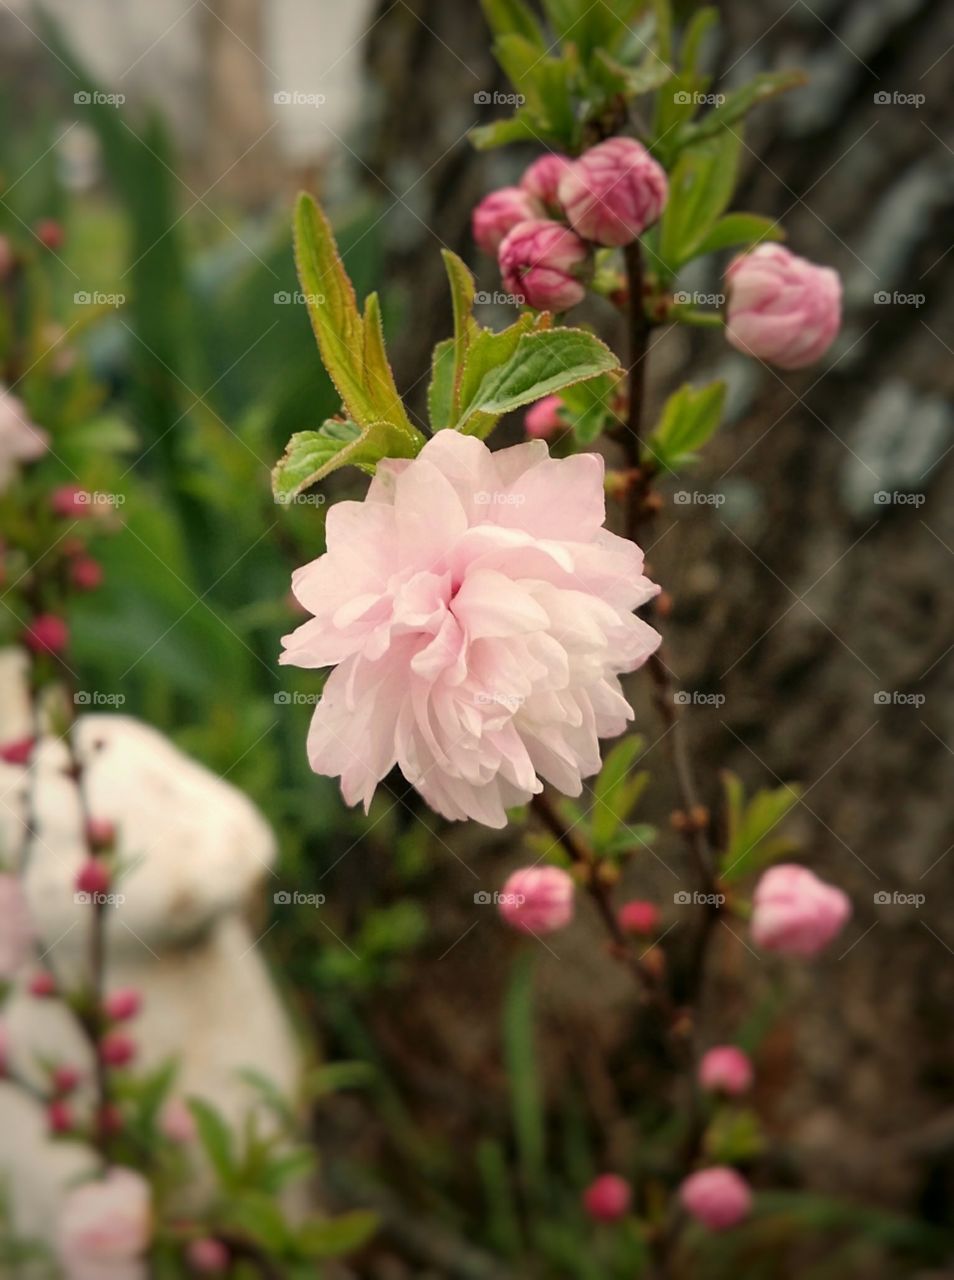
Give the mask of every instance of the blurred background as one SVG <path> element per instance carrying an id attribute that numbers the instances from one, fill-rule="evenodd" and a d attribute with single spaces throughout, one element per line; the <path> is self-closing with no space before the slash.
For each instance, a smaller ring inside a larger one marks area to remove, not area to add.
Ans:
<path id="1" fill-rule="evenodd" d="M 501 112 L 481 100 L 503 85 L 478 6 L 426 0 L 49 0 L 0 3 L 0 227 L 25 240 L 45 217 L 60 221 L 51 348 L 90 359 L 120 462 L 104 460 L 99 487 L 126 494 L 123 532 L 106 548 L 106 586 L 77 619 L 77 660 L 90 688 L 109 692 L 254 799 L 280 833 L 281 868 L 270 889 L 325 894 L 324 908 L 257 903 L 256 928 L 302 1031 L 327 1063 L 347 1063 L 334 1094 L 313 1107 L 328 1199 L 380 1207 L 386 1226 L 354 1273 L 391 1278 L 606 1274 L 579 1219 L 578 1189 L 607 1164 L 652 1163 L 654 1067 L 636 1056 L 640 1016 L 586 912 L 554 949 L 530 956 L 473 897 L 496 888 L 522 857 L 515 834 L 449 828 L 427 814 L 399 776 L 382 789 L 368 819 L 344 809 L 334 784 L 310 775 L 303 748 L 317 677 L 276 667 L 280 636 L 297 622 L 287 591 L 290 569 L 322 551 L 323 504 L 274 505 L 267 478 L 291 431 L 316 426 L 338 408 L 297 297 L 289 231 L 291 197 L 305 185 L 329 207 L 358 293 L 380 287 L 399 385 L 420 412 L 432 345 L 452 327 L 439 248 L 459 251 L 492 294 L 496 266 L 475 256 L 469 212 L 485 191 L 516 179 L 533 152 L 474 152 L 466 131 Z M 720 91 L 762 70 L 802 66 L 810 83 L 752 116 L 739 206 L 783 220 L 791 249 L 841 271 L 847 322 L 827 368 L 784 377 L 730 354 L 718 333 L 660 330 L 652 354 L 653 407 L 682 379 L 728 378 L 731 413 L 694 482 L 724 501 L 666 508 L 648 553 L 654 574 L 675 596 L 669 648 L 683 688 L 722 696 L 693 709 L 690 729 L 711 804 L 724 766 L 756 787 L 803 781 L 792 824 L 810 866 L 851 893 L 856 915 L 841 944 L 816 966 L 786 974 L 786 1016 L 778 1018 L 779 975 L 726 932 L 705 1031 L 716 1041 L 744 1029 L 763 1061 L 755 1105 L 776 1146 L 765 1170 L 772 1187 L 805 1193 L 747 1261 L 727 1242 L 713 1248 L 707 1275 L 943 1277 L 954 1190 L 954 921 L 954 812 L 954 591 L 954 252 L 954 7 L 942 0 L 726 0 L 710 55 Z M 662 823 L 660 858 L 631 869 L 631 892 L 670 902 L 681 852 Z M 651 750 L 659 820 L 668 810 L 666 758 Z M 696 274 L 683 287 L 717 294 L 721 281 Z M 361 492 L 362 481 L 344 478 L 329 492 Z M 657 738 L 648 704 L 639 713 L 650 742 Z"/>

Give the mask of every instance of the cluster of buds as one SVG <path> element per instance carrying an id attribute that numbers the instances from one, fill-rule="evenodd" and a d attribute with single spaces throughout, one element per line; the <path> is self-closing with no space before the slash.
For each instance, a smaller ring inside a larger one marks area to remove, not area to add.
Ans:
<path id="1" fill-rule="evenodd" d="M 590 149 L 576 160 L 560 155 L 546 155 L 527 168 L 518 186 L 500 189 L 487 196 L 473 211 L 473 233 L 478 246 L 485 252 L 498 257 L 505 288 L 537 310 L 565 311 L 583 301 L 592 267 L 593 247 L 619 247 L 633 242 L 659 218 L 668 196 L 666 174 L 641 143 L 631 138 L 614 137 Z"/>

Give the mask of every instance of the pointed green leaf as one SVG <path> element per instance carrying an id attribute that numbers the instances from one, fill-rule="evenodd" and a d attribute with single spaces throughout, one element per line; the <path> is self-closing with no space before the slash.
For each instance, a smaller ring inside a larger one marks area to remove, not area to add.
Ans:
<path id="1" fill-rule="evenodd" d="M 491 376 L 513 358 L 522 336 L 534 331 L 537 321 L 528 313 L 524 313 L 515 323 L 499 333 L 480 328 L 470 347 L 462 376 L 459 401 L 464 410 L 471 404 L 484 380 Z M 484 439 L 496 424 L 500 414 L 477 412 L 468 416 L 461 411 L 450 424 L 467 434 Z"/>
<path id="2" fill-rule="evenodd" d="M 456 420 L 459 415 L 461 396 L 461 383 L 469 349 L 480 331 L 472 315 L 475 292 L 475 283 L 473 275 L 462 260 L 450 250 L 441 250 L 451 290 L 454 322 L 454 336 L 453 343 L 454 357 L 452 381 L 452 411 L 445 424 Z"/>
<path id="3" fill-rule="evenodd" d="M 292 436 L 284 454 L 273 469 L 272 478 L 273 493 L 277 501 L 290 504 L 303 491 L 342 466 L 353 465 L 372 474 L 379 460 L 388 457 L 415 457 L 423 443 L 423 438 L 416 431 L 412 433 L 388 423 L 374 423 L 362 429 L 352 422 L 329 420 L 318 430 L 298 432 Z"/>
<path id="4" fill-rule="evenodd" d="M 378 1229 L 378 1218 L 373 1212 L 359 1210 L 350 1212 L 331 1219 L 312 1220 L 303 1224 L 298 1237 L 299 1249 L 311 1257 L 320 1258 L 337 1257 L 363 1247 Z"/>
<path id="5" fill-rule="evenodd" d="M 455 375 L 456 364 L 455 357 L 455 339 L 449 338 L 437 343 L 432 358 L 432 372 L 428 392 L 429 419 L 432 431 L 437 431 L 451 426 L 456 415 L 454 409 Z"/>
<path id="6" fill-rule="evenodd" d="M 527 142 L 554 143 L 558 141 L 544 130 L 534 114 L 522 106 L 509 118 L 498 120 L 486 125 L 478 126 L 471 130 L 469 136 L 476 149 L 487 150 L 514 143 Z"/>
<path id="7" fill-rule="evenodd" d="M 681 141 L 693 145 L 699 141 L 717 136 L 744 117 L 751 109 L 782 93 L 807 84 L 807 78 L 804 72 L 793 69 L 779 72 L 758 74 L 749 84 L 728 95 L 723 103 L 709 112 L 700 120 L 687 128 Z"/>
<path id="8" fill-rule="evenodd" d="M 741 140 L 735 133 L 725 132 L 718 138 L 692 146 L 683 151 L 670 178 L 669 199 L 660 224 L 659 255 L 673 275 L 699 252 L 699 247 L 730 202 L 736 183 Z"/>
<path id="9" fill-rule="evenodd" d="M 766 240 L 779 241 L 785 238 L 784 230 L 777 221 L 759 215 L 743 213 L 732 213 L 722 217 L 712 225 L 709 231 L 695 247 L 695 256 L 735 247 L 749 247 Z"/>
<path id="10" fill-rule="evenodd" d="M 582 329 L 557 328 L 522 334 L 513 353 L 506 362 L 484 374 L 468 399 L 467 392 L 469 385 L 466 373 L 462 416 L 456 428 L 469 432 L 469 426 L 475 414 L 486 414 L 497 417 L 574 384 L 619 369 L 615 355 L 598 339 Z"/>
<path id="11" fill-rule="evenodd" d="M 388 421 L 416 435 L 401 401 L 384 350 L 380 312 L 375 294 L 368 297 L 363 319 L 359 312 L 353 287 L 341 261 L 329 221 L 311 196 L 302 192 L 297 203 L 294 222 L 296 265 L 309 316 L 325 366 L 340 394 L 348 414 L 362 428 Z"/>
<path id="12" fill-rule="evenodd" d="M 592 828 L 593 838 L 598 847 L 602 847 L 610 840 L 625 821 L 637 797 L 633 789 L 627 787 L 627 783 L 632 781 L 631 772 L 636 761 L 645 748 L 645 740 L 639 733 L 621 739 L 608 753 L 599 775 L 594 785 L 594 804 Z M 643 770 L 643 776 L 648 781 L 648 775 Z"/>
<path id="13" fill-rule="evenodd" d="M 208 1102 L 195 1097 L 187 1099 L 187 1103 L 195 1122 L 200 1143 L 223 1187 L 229 1187 L 234 1181 L 237 1168 L 231 1131 L 219 1112 Z"/>
<path id="14" fill-rule="evenodd" d="M 723 777 L 728 809 L 728 838 L 720 873 L 725 882 L 734 881 L 790 853 L 795 846 L 790 839 L 777 831 L 778 826 L 799 801 L 802 789 L 789 783 L 779 788 L 761 790 L 746 804 L 741 784 L 734 775 L 727 774 Z"/>
<path id="15" fill-rule="evenodd" d="M 565 415 L 574 432 L 577 443 L 583 446 L 591 445 L 606 428 L 617 420 L 611 404 L 619 379 L 613 375 L 604 374 L 566 389 L 561 394 Z"/>
<path id="16" fill-rule="evenodd" d="M 540 52 L 544 52 L 548 46 L 540 25 L 527 4 L 522 0 L 480 0 L 488 24 L 496 37 L 509 33 L 515 33 L 532 42 Z"/>
<path id="17" fill-rule="evenodd" d="M 658 425 L 646 444 L 643 458 L 647 465 L 673 472 L 693 461 L 695 452 L 711 437 L 721 421 L 727 386 L 721 379 L 697 390 L 686 383 L 668 398 Z"/>

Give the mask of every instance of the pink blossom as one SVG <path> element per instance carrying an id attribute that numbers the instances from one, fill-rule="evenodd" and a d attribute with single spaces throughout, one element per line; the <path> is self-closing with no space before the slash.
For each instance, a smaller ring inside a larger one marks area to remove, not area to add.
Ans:
<path id="1" fill-rule="evenodd" d="M 474 209 L 472 215 L 472 230 L 475 241 L 480 249 L 490 256 L 496 256 L 501 243 L 510 230 L 520 222 L 539 217 L 543 209 L 527 192 L 519 187 L 505 187 L 489 193 Z"/>
<path id="2" fill-rule="evenodd" d="M 220 1241 L 210 1236 L 191 1241 L 186 1251 L 188 1263 L 193 1270 L 201 1274 L 219 1274 L 225 1272 L 229 1265 L 230 1255 L 226 1246 Z"/>
<path id="3" fill-rule="evenodd" d="M 679 1196 L 684 1209 L 711 1231 L 721 1231 L 736 1226 L 750 1214 L 752 1205 L 752 1193 L 745 1179 L 733 1168 L 726 1166 L 713 1166 L 689 1175 L 680 1186 Z"/>
<path id="4" fill-rule="evenodd" d="M 852 913 L 850 900 L 841 890 L 824 882 L 808 869 L 796 864 L 780 864 L 765 871 L 754 892 L 751 925 L 752 938 L 764 950 L 807 958 L 815 955 L 825 948 L 840 931 Z"/>
<path id="5" fill-rule="evenodd" d="M 525 428 L 528 438 L 547 439 L 565 429 L 567 424 L 561 415 L 563 403 L 559 396 L 551 395 L 540 400 L 529 409 L 525 416 Z"/>
<path id="6" fill-rule="evenodd" d="M 505 289 L 537 310 L 565 311 L 581 302 L 585 296 L 585 287 L 581 280 L 589 265 L 589 251 L 578 235 L 559 223 L 542 219 L 519 222 L 508 234 L 499 247 L 499 263 Z"/>
<path id="7" fill-rule="evenodd" d="M 103 1002 L 103 1010 L 107 1018 L 113 1021 L 126 1021 L 136 1016 L 140 1011 L 142 1004 L 142 998 L 140 992 L 135 988 L 127 987 L 118 989 L 106 996 Z"/>
<path id="8" fill-rule="evenodd" d="M 49 970 L 41 970 L 33 975 L 28 985 L 28 991 L 34 998 L 45 999 L 56 995 L 58 989 L 55 977 Z"/>
<path id="9" fill-rule="evenodd" d="M 159 1129 L 169 1141 L 182 1145 L 193 1142 L 197 1135 L 196 1123 L 191 1111 L 181 1098 L 173 1097 L 164 1106 L 159 1117 Z"/>
<path id="10" fill-rule="evenodd" d="M 54 218 L 43 218 L 36 223 L 33 230 L 36 237 L 46 248 L 54 251 L 62 247 L 65 240 L 65 234 L 62 224 Z"/>
<path id="11" fill-rule="evenodd" d="M 56 1095 L 64 1096 L 75 1091 L 82 1078 L 81 1072 L 75 1067 L 68 1064 L 61 1064 L 54 1067 L 51 1077 L 51 1082 Z"/>
<path id="12" fill-rule="evenodd" d="M 108 892 L 111 882 L 111 874 L 109 868 L 101 858 L 91 857 L 86 860 L 78 872 L 74 882 L 75 888 L 78 893 L 89 895 L 101 895 Z"/>
<path id="13" fill-rule="evenodd" d="M 150 1186 L 140 1174 L 128 1168 L 113 1167 L 102 1179 L 86 1182 L 69 1190 L 60 1214 L 57 1232 L 57 1251 L 68 1280 L 138 1280 L 147 1274 L 143 1258 L 151 1240 L 153 1225 Z"/>
<path id="14" fill-rule="evenodd" d="M 309 668 L 335 665 L 314 714 L 307 744 L 311 766 L 319 775 L 340 776 L 345 802 L 369 806 L 377 784 L 396 764 L 433 809 L 449 819 L 473 818 L 493 827 L 504 827 L 508 808 L 526 803 L 548 781 L 565 794 L 580 795 L 583 779 L 601 769 L 599 738 L 619 735 L 632 715 L 617 677 L 642 665 L 660 642 L 656 631 L 631 613 L 659 592 L 645 576 L 640 548 L 604 529 L 603 461 L 593 453 L 552 460 L 542 440 L 491 453 L 477 438 L 447 430 L 438 432 L 415 459 L 380 462 L 365 502 L 340 501 L 328 512 L 325 555 L 295 571 L 292 590 L 314 616 L 286 638 L 282 662 Z"/>
<path id="15" fill-rule="evenodd" d="M 631 1189 L 626 1180 L 615 1174 L 604 1174 L 597 1178 L 583 1193 L 583 1206 L 589 1217 L 599 1222 L 610 1223 L 617 1221 L 626 1215 L 630 1208 L 632 1196 Z"/>
<path id="16" fill-rule="evenodd" d="M 50 508 L 56 516 L 63 519 L 81 519 L 93 515 L 93 508 L 89 501 L 89 493 L 80 486 L 72 484 L 58 486 L 50 495 Z"/>
<path id="17" fill-rule="evenodd" d="M 743 1051 L 735 1046 L 727 1045 L 714 1047 L 705 1053 L 700 1062 L 698 1076 L 701 1087 L 714 1092 L 720 1092 L 730 1096 L 737 1096 L 745 1093 L 752 1087 L 753 1071 L 751 1061 Z"/>
<path id="18" fill-rule="evenodd" d="M 842 289 L 840 277 L 833 269 L 818 266 L 776 244 L 762 244 L 750 252 L 738 256 L 730 263 L 725 275 L 728 296 L 726 338 L 732 346 L 743 354 L 760 359 L 784 369 L 798 369 L 814 363 L 828 350 L 840 330 Z"/>
<path id="19" fill-rule="evenodd" d="M 87 821 L 86 830 L 88 842 L 98 851 L 103 851 L 109 849 L 114 845 L 116 837 L 116 827 L 112 820 L 106 818 L 93 816 Z"/>
<path id="20" fill-rule="evenodd" d="M 54 1099 L 47 1105 L 47 1121 L 51 1134 L 62 1134 L 72 1131 L 75 1122 L 72 1108 L 64 1099 Z"/>
<path id="21" fill-rule="evenodd" d="M 632 900 L 622 905 L 619 909 L 617 915 L 618 923 L 624 932 L 636 935 L 651 935 L 657 931 L 660 919 L 660 910 L 653 902 L 645 900 Z"/>
<path id="22" fill-rule="evenodd" d="M 26 408 L 20 400 L 0 385 L 0 493 L 6 490 L 15 476 L 19 464 L 34 461 L 46 453 L 49 447 L 48 434 L 30 420 Z"/>
<path id="23" fill-rule="evenodd" d="M 573 917 L 575 886 L 571 877 L 560 868 L 545 865 L 522 868 L 508 877 L 498 898 L 498 906 L 501 917 L 514 929 L 532 934 L 547 934 L 565 927 Z"/>
<path id="24" fill-rule="evenodd" d="M 43 614 L 35 617 L 23 633 L 23 642 L 33 653 L 59 654 L 66 648 L 69 640 L 69 632 L 67 624 L 61 617 L 51 614 Z"/>
<path id="25" fill-rule="evenodd" d="M 560 181 L 558 195 L 571 225 L 582 238 L 606 246 L 621 246 L 631 243 L 659 218 L 668 197 L 668 185 L 665 172 L 641 143 L 631 138 L 613 137 L 593 147 L 576 160 Z"/>
<path id="26" fill-rule="evenodd" d="M 85 592 L 95 591 L 101 586 L 104 574 L 101 564 L 91 556 L 82 556 L 74 560 L 70 567 L 70 576 L 72 584 L 78 591 Z"/>
<path id="27" fill-rule="evenodd" d="M 560 205 L 558 193 L 559 184 L 563 176 L 572 166 L 572 160 L 563 154 L 547 153 L 536 160 L 526 169 L 520 181 L 521 188 L 548 210 L 555 213 L 560 213 Z"/>
<path id="28" fill-rule="evenodd" d="M 36 740 L 32 737 L 24 738 L 10 741 L 0 746 L 0 760 L 10 765 L 27 765 L 30 761 Z"/>
<path id="29" fill-rule="evenodd" d="M 0 871 L 0 984 L 10 981 L 27 959 L 34 937 L 34 933 L 21 883 L 16 875 Z"/>
<path id="30" fill-rule="evenodd" d="M 109 1031 L 103 1037 L 100 1043 L 99 1049 L 102 1060 L 106 1065 L 116 1068 L 127 1066 L 135 1058 L 137 1050 L 136 1045 L 131 1037 L 120 1031 Z"/>

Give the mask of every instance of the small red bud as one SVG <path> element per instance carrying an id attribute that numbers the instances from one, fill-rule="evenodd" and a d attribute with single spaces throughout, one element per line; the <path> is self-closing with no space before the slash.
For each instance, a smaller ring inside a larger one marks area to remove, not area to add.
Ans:
<path id="1" fill-rule="evenodd" d="M 30 994 L 37 998 L 47 998 L 55 995 L 57 991 L 56 979 L 50 971 L 43 970 L 38 972 L 31 978 L 28 988 Z"/>
<path id="2" fill-rule="evenodd" d="M 34 618 L 23 634 L 23 641 L 32 652 L 37 653 L 60 654 L 67 646 L 69 639 L 69 632 L 66 622 L 59 616 L 52 614 L 43 614 Z"/>
<path id="3" fill-rule="evenodd" d="M 100 1055 L 103 1062 L 110 1067 L 122 1067 L 128 1065 L 135 1057 L 137 1052 L 135 1042 L 127 1035 L 118 1031 L 109 1031 L 100 1042 Z"/>
<path id="4" fill-rule="evenodd" d="M 190 1243 L 187 1250 L 187 1260 L 193 1271 L 202 1274 L 220 1274 L 226 1271 L 230 1262 L 229 1249 L 220 1241 L 210 1237 L 196 1239 Z"/>
<path id="5" fill-rule="evenodd" d="M 121 1132 L 124 1126 L 123 1116 L 119 1107 L 114 1103 L 106 1103 L 99 1110 L 96 1117 L 96 1124 L 98 1132 L 104 1136 L 113 1136 Z"/>
<path id="6" fill-rule="evenodd" d="M 97 590 L 102 584 L 104 575 L 101 564 L 93 558 L 88 556 L 77 557 L 70 567 L 70 579 L 76 590 L 83 592 L 91 592 Z"/>
<path id="7" fill-rule="evenodd" d="M 68 484 L 59 487 L 52 492 L 49 500 L 52 511 L 57 517 L 65 519 L 77 519 L 91 515 L 92 510 L 88 500 L 88 493 L 80 486 Z"/>
<path id="8" fill-rule="evenodd" d="M 108 995 L 103 1001 L 103 1011 L 111 1021 L 124 1021 L 135 1017 L 140 1010 L 142 1002 L 140 994 L 135 988 L 122 988 Z"/>
<path id="9" fill-rule="evenodd" d="M 78 893 L 90 895 L 101 895 L 108 892 L 111 881 L 110 869 L 101 858 L 89 858 L 80 869 L 75 880 L 75 887 Z"/>
<path id="10" fill-rule="evenodd" d="M 115 825 L 110 819 L 91 817 L 87 823 L 86 831 L 88 840 L 92 847 L 98 851 L 110 850 L 115 843 L 116 835 Z"/>
<path id="11" fill-rule="evenodd" d="M 35 739 L 31 737 L 8 742 L 0 746 L 0 760 L 12 765 L 25 765 L 29 763 L 34 747 Z"/>
<path id="12" fill-rule="evenodd" d="M 54 1068 L 52 1075 L 52 1083 L 55 1093 L 61 1097 L 72 1093 L 80 1082 L 81 1074 L 77 1068 L 69 1065 L 61 1065 Z"/>
<path id="13" fill-rule="evenodd" d="M 57 1134 L 68 1133 L 73 1127 L 73 1117 L 72 1108 L 64 1100 L 56 1099 L 49 1103 L 47 1110 L 47 1117 L 50 1131 Z"/>
<path id="14" fill-rule="evenodd" d="M 65 234 L 61 223 L 53 218 L 43 218 L 35 224 L 34 231 L 37 239 L 48 249 L 55 251 L 62 247 L 65 239 Z"/>
<path id="15" fill-rule="evenodd" d="M 659 909 L 654 902 L 646 900 L 633 900 L 622 905 L 617 914 L 619 924 L 624 932 L 636 935 L 652 935 L 658 930 L 660 915 Z"/>
<path id="16" fill-rule="evenodd" d="M 595 1221 L 607 1223 L 616 1222 L 628 1213 L 632 1197 L 630 1185 L 622 1178 L 613 1174 L 604 1174 L 596 1179 L 583 1193 L 583 1204 L 588 1215 Z"/>

